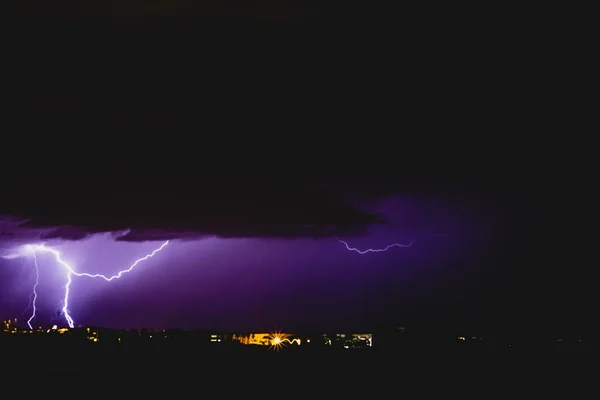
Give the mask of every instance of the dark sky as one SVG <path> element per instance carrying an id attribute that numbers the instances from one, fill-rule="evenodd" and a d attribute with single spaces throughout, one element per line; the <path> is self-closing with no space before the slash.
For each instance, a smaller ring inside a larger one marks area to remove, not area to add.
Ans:
<path id="1" fill-rule="evenodd" d="M 24 243 L 45 241 L 60 246 L 64 256 L 84 271 L 114 272 L 169 239 L 176 239 L 146 266 L 111 284 L 74 277 L 72 312 L 78 322 L 115 326 L 171 326 L 258 330 L 272 329 L 365 329 L 390 323 L 443 328 L 582 330 L 591 301 L 587 271 L 585 234 L 577 226 L 587 202 L 586 186 L 572 179 L 572 170 L 583 180 L 585 158 L 567 150 L 562 134 L 580 129 L 584 109 L 564 100 L 565 88 L 541 60 L 554 40 L 531 32 L 517 19 L 508 30 L 497 13 L 471 20 L 457 10 L 381 10 L 343 7 L 333 2 L 256 2 L 254 7 L 220 6 L 207 2 L 202 10 L 185 1 L 140 11 L 137 2 L 98 2 L 74 10 L 71 4 L 28 7 L 15 1 L 10 28 L 15 38 L 8 50 L 6 126 L 10 132 L 2 141 L 2 251 L 8 255 Z M 24 316 L 32 280 L 30 259 L 1 260 L 1 313 Z M 46 275 L 40 320 L 49 322 L 59 302 L 63 276 L 50 259 L 41 259 Z M 365 255 L 346 251 L 338 237 L 361 249 L 415 241 L 412 247 Z M 18 228 L 10 217 L 30 218 Z M 119 231 L 117 236 L 90 234 Z"/>

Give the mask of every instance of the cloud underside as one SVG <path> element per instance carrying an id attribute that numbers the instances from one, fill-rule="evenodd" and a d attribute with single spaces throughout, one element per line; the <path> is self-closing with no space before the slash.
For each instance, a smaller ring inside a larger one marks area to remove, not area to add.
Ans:
<path id="1" fill-rule="evenodd" d="M 46 203 L 19 203 L 19 207 L 0 210 L 0 214 L 14 216 L 19 222 L 4 230 L 4 235 L 7 239 L 17 231 L 36 231 L 44 239 L 56 239 L 79 240 L 96 233 L 113 232 L 116 240 L 125 241 L 138 241 L 176 239 L 192 239 L 210 236 L 229 238 L 260 237 L 283 238 L 307 238 L 332 237 L 364 234 L 370 225 L 384 223 L 380 216 L 359 211 L 345 203 L 324 198 L 307 196 L 300 193 L 278 196 L 269 191 L 270 195 L 241 194 L 225 198 L 216 196 L 212 199 L 201 198 L 184 194 L 145 194 L 92 197 L 88 195 Z"/>

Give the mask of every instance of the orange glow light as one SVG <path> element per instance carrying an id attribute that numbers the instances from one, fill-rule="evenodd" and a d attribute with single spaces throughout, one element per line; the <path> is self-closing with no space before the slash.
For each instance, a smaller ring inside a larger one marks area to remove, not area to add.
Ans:
<path id="1" fill-rule="evenodd" d="M 270 344 L 270 348 L 274 350 L 279 351 L 286 343 L 291 344 L 295 343 L 300 346 L 300 339 L 292 339 L 291 341 L 288 337 L 291 335 L 285 333 L 277 332 L 273 332 L 269 334 Z"/>

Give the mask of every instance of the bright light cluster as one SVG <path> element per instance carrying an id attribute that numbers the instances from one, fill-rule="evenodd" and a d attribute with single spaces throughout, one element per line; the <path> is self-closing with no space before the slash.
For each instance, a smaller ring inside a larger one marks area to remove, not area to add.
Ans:
<path id="1" fill-rule="evenodd" d="M 297 345 L 301 345 L 301 340 L 297 338 L 289 340 L 289 334 L 278 332 L 273 332 L 269 334 L 270 348 L 271 349 L 278 351 L 287 344 L 292 344 L 296 343 Z"/>

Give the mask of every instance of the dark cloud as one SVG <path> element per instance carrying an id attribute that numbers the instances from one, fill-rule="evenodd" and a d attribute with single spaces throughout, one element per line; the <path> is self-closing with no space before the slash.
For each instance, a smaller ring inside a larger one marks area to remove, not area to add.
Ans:
<path id="1" fill-rule="evenodd" d="M 30 219 L 22 228 L 44 227 L 44 237 L 80 238 L 91 232 L 132 230 L 120 240 L 206 235 L 305 237 L 338 236 L 361 233 L 382 218 L 362 211 L 360 206 L 394 193 L 460 188 L 456 180 L 470 181 L 469 174 L 483 174 L 482 162 L 469 162 L 472 152 L 489 161 L 491 153 L 501 153 L 499 145 L 479 147 L 474 137 L 488 138 L 477 133 L 497 129 L 495 119 L 489 130 L 481 121 L 494 109 L 468 91 L 468 85 L 450 73 L 440 75 L 433 66 L 449 64 L 443 59 L 424 58 L 421 45 L 411 38 L 402 45 L 404 65 L 394 65 L 398 35 L 370 34 L 370 27 L 357 32 L 352 23 L 345 29 L 308 25 L 295 29 L 248 28 L 237 19 L 211 24 L 197 15 L 303 15 L 295 9 L 315 9 L 322 15 L 330 12 L 318 2 L 295 1 L 219 2 L 155 2 L 145 10 L 138 1 L 99 1 L 79 3 L 78 9 L 106 15 L 134 16 L 140 12 L 165 16 L 185 10 L 190 20 L 175 19 L 173 24 L 120 25 L 101 23 L 62 24 L 60 19 L 48 18 L 42 23 L 15 24 L 20 40 L 9 58 L 20 61 L 11 72 L 13 87 L 4 90 L 9 96 L 6 125 L 12 127 L 12 139 L 24 138 L 26 143 L 10 145 L 20 159 L 3 167 L 3 193 L 11 193 L 1 200 L 1 213 Z M 21 11 L 67 15 L 74 3 L 18 2 Z M 265 169 L 246 176 L 271 176 L 260 183 L 221 171 L 245 173 L 250 169 Z M 312 175 L 299 184 L 289 173 Z M 465 132 L 470 139 L 462 141 L 456 132 Z M 494 174 L 485 175 L 488 182 L 494 181 Z M 333 169 L 332 179 L 323 178 Z M 456 164 L 467 166 L 457 172 Z"/>
<path id="2" fill-rule="evenodd" d="M 28 219 L 19 224 L 20 229 L 44 228 L 43 238 L 81 239 L 92 233 L 105 232 L 119 232 L 117 240 L 141 241 L 174 238 L 194 238 L 202 236 L 239 237 L 331 237 L 363 234 L 370 225 L 384 223 L 380 216 L 364 212 L 352 206 L 341 197 L 335 198 L 332 193 L 316 186 L 287 183 L 283 181 L 259 181 L 230 178 L 217 179 L 182 173 L 174 177 L 133 175 L 118 177 L 109 173 L 94 177 L 88 176 L 62 175 L 60 187 L 65 189 L 57 190 L 47 183 L 40 182 L 32 189 L 14 188 L 12 198 L 3 200 L 0 213 Z"/>

